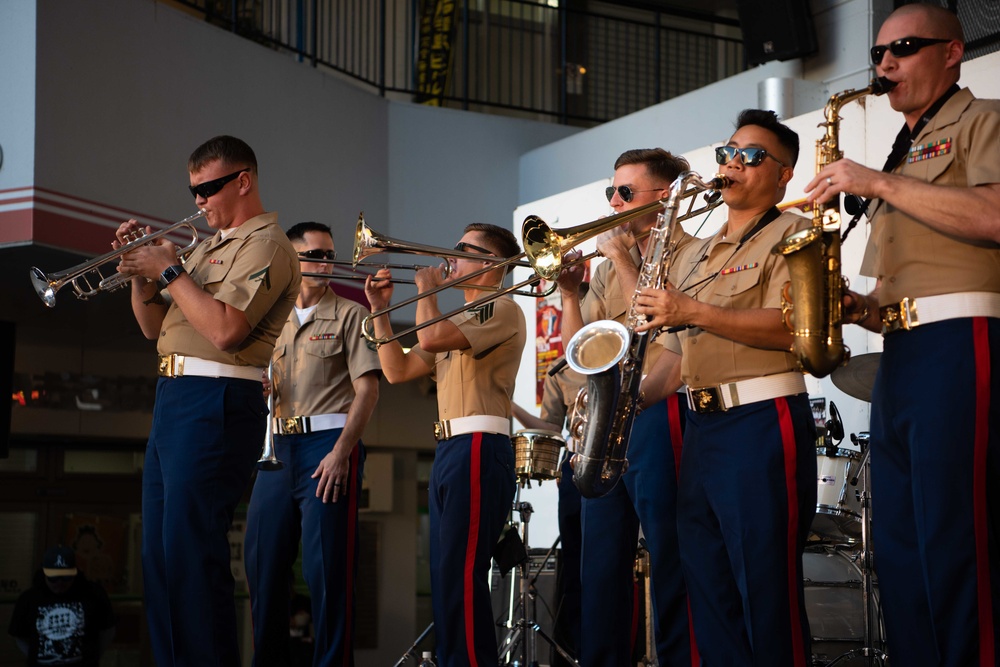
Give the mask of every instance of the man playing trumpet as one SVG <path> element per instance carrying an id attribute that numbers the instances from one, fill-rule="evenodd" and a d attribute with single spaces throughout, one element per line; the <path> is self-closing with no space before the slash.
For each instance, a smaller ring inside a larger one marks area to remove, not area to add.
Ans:
<path id="1" fill-rule="evenodd" d="M 236 667 L 241 664 L 237 640 L 228 531 L 259 454 L 268 412 L 260 385 L 276 339 L 299 293 L 300 264 L 274 213 L 266 213 L 259 195 L 256 157 L 245 141 L 222 135 L 203 143 L 189 157 L 190 192 L 216 234 L 200 244 L 183 266 L 172 243 L 164 240 L 142 246 L 123 256 L 118 270 L 133 277 L 131 305 L 144 336 L 157 340 L 159 370 L 152 429 L 148 441 L 143 471 L 142 540 L 144 599 L 154 659 L 159 667 L 213 664 Z M 140 228 L 132 219 L 118 227 L 115 248 L 123 244 Z"/>

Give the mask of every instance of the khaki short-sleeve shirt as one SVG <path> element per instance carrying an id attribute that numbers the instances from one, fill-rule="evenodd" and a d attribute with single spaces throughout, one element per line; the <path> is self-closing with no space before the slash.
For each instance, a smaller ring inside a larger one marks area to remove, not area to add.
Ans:
<path id="1" fill-rule="evenodd" d="M 872 216 L 872 229 L 861 270 L 861 274 L 876 277 L 881 281 L 879 295 L 880 305 L 899 303 L 902 299 L 970 291 L 1000 292 L 1000 244 L 963 239 L 935 230 L 885 202 L 879 202 Z M 963 187 L 1000 183 L 1000 100 L 977 100 L 968 89 L 963 89 L 950 98 L 916 138 L 910 152 L 893 172 L 937 185 Z"/>
<path id="2" fill-rule="evenodd" d="M 244 312 L 252 330 L 235 351 L 222 352 L 198 333 L 175 303 L 170 304 L 161 328 L 157 348 L 160 354 L 180 354 L 232 365 L 267 366 L 274 344 L 298 294 L 301 278 L 298 258 L 293 247 L 277 223 L 277 213 L 266 213 L 247 220 L 222 240 L 221 232 L 200 243 L 185 264 L 186 271 L 202 289 L 216 299 Z"/>
<path id="3" fill-rule="evenodd" d="M 275 414 L 280 417 L 303 416 L 334 413 L 347 413 L 356 395 L 352 382 L 367 373 L 381 371 L 377 350 L 361 336 L 361 323 L 368 313 L 361 304 L 339 297 L 329 287 L 314 309 L 301 324 L 295 309 L 290 313 L 276 344 L 273 357 L 273 375 L 275 389 Z"/>
<path id="4" fill-rule="evenodd" d="M 448 319 L 459 328 L 470 344 L 470 348 L 434 354 L 425 351 L 417 345 L 410 351 L 417 354 L 433 369 L 432 376 L 437 381 L 439 420 L 446 420 L 475 415 L 511 417 L 511 399 L 526 337 L 526 323 L 520 307 L 509 297 L 501 297 L 474 309 L 462 311 Z"/>
<path id="5" fill-rule="evenodd" d="M 578 393 L 587 384 L 587 377 L 566 366 L 553 375 L 545 377 L 540 417 L 544 421 L 562 428 L 573 417 L 572 408 Z M 552 363 L 558 363 L 561 358 Z"/>
<path id="6" fill-rule="evenodd" d="M 790 277 L 784 258 L 772 253 L 772 248 L 789 235 L 809 226 L 810 221 L 797 212 L 786 211 L 743 244 L 737 239 L 722 239 L 720 234 L 690 243 L 677 254 L 671 267 L 670 282 L 682 290 L 693 285 L 686 293 L 699 301 L 730 309 L 781 309 L 781 290 Z M 754 348 L 696 327 L 664 336 L 667 348 L 682 354 L 681 376 L 684 383 L 696 388 L 797 370 L 796 356 L 787 351 Z M 750 230 L 763 216 L 758 216 L 747 223 Z"/>

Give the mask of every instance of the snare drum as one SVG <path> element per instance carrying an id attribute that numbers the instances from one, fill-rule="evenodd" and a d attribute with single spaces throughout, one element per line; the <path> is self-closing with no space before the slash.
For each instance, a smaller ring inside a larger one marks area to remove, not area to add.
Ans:
<path id="1" fill-rule="evenodd" d="M 560 459 L 560 451 L 564 444 L 564 439 L 559 432 L 545 430 L 525 429 L 515 433 L 512 439 L 515 456 L 516 476 L 521 480 L 533 479 L 541 481 L 552 479 L 557 479 L 560 475 L 559 463 Z"/>
<path id="2" fill-rule="evenodd" d="M 857 496 L 858 487 L 851 484 L 851 480 L 859 475 L 860 454 L 852 450 L 835 448 L 817 447 L 817 498 L 816 515 L 812 524 L 812 531 L 819 537 L 838 542 L 854 543 L 861 538 L 861 513 L 860 501 Z"/>

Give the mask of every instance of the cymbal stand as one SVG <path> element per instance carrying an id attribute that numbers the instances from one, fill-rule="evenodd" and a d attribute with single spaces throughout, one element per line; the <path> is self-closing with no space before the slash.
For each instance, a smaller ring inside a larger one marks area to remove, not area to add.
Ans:
<path id="1" fill-rule="evenodd" d="M 827 667 L 833 667 L 842 660 L 860 656 L 866 658 L 865 663 L 868 667 L 884 667 L 887 655 L 882 648 L 875 646 L 875 637 L 881 637 L 878 626 L 878 619 L 873 612 L 873 553 L 871 548 L 870 473 L 870 447 L 867 447 L 867 434 L 857 437 L 851 433 L 852 442 L 864 450 L 859 467 L 859 476 L 849 481 L 856 486 L 860 476 L 861 486 L 856 492 L 860 501 L 862 533 L 861 539 L 860 566 L 862 578 L 862 591 L 864 630 L 864 646 L 859 649 L 852 649 L 833 660 Z"/>
<path id="2" fill-rule="evenodd" d="M 501 643 L 498 659 L 502 665 L 506 660 L 515 667 L 537 667 L 536 637 L 540 637 L 572 665 L 579 667 L 579 663 L 552 638 L 546 634 L 535 620 L 537 591 L 534 586 L 538 576 L 551 556 L 560 539 L 556 539 L 536 573 L 532 576 L 530 555 L 518 565 L 519 579 L 519 602 L 516 609 L 517 619 L 512 612 L 508 625 L 509 630 Z M 530 554 L 528 538 L 530 518 L 534 510 L 529 502 L 514 501 L 514 510 L 520 514 L 522 525 L 522 540 L 526 551 Z M 513 650 L 519 645 L 520 650 L 517 658 L 510 660 Z"/>

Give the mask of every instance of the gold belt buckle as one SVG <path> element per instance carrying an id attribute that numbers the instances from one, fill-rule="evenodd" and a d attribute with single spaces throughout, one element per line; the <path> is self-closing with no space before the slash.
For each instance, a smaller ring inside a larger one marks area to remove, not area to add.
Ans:
<path id="1" fill-rule="evenodd" d="M 278 418 L 279 426 L 279 430 L 282 435 L 298 434 L 302 434 L 304 431 L 302 418 L 299 416 L 292 416 L 294 417 Z"/>
<path id="2" fill-rule="evenodd" d="M 915 300 L 911 301 L 908 297 L 903 299 L 897 304 L 887 306 L 882 309 L 882 333 L 885 334 L 896 331 L 900 329 L 909 330 L 919 325 L 919 318 L 917 313 Z"/>
<path id="3" fill-rule="evenodd" d="M 182 369 L 182 364 L 177 364 L 177 355 L 170 354 L 168 355 L 160 355 L 158 358 L 158 375 L 162 377 L 173 378 L 178 377 Z"/>
<path id="4" fill-rule="evenodd" d="M 433 426 L 435 439 L 439 441 L 450 437 L 450 429 L 448 426 L 447 421 L 436 421 Z"/>
<path id="5" fill-rule="evenodd" d="M 720 388 L 716 387 L 707 387 L 698 389 L 689 389 L 690 394 L 692 401 L 692 406 L 696 413 L 706 413 L 724 411 L 727 409 L 722 400 Z"/>

